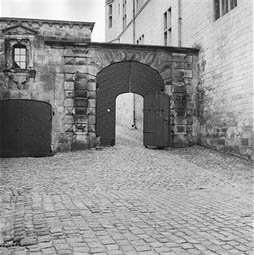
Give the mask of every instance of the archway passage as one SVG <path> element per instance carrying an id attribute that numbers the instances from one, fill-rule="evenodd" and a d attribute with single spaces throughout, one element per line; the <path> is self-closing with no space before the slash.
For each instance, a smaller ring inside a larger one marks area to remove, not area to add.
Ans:
<path id="1" fill-rule="evenodd" d="M 51 105 L 45 102 L 22 99 L 24 100 L 14 99 L 8 100 L 0 101 L 0 130 L 1 134 L 0 143 L 0 157 L 13 157 L 36 156 L 47 156 L 51 155 Z"/>
<path id="2" fill-rule="evenodd" d="M 144 101 L 143 97 L 137 94 L 131 93 L 125 93 L 117 96 L 116 101 L 116 141 L 115 139 L 117 145 L 125 145 L 142 146 L 143 142 L 143 109 Z M 135 115 L 134 112 L 134 106 L 135 108 Z M 135 121 L 134 119 L 135 116 Z"/>
<path id="3" fill-rule="evenodd" d="M 146 95 L 156 93 L 164 90 L 163 80 L 158 72 L 149 66 L 133 61 L 125 61 L 123 62 L 115 63 L 103 69 L 97 76 L 97 86 L 96 109 L 96 135 L 101 137 L 101 144 L 104 146 L 115 145 L 115 112 L 116 98 L 119 94 L 131 92 L 138 94 L 144 97 Z"/>

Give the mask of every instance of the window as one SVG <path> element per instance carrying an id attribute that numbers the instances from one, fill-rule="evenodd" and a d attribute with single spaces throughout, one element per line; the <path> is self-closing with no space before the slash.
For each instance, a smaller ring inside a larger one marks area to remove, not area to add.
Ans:
<path id="1" fill-rule="evenodd" d="M 169 8 L 164 14 L 164 45 L 166 45 L 164 46 L 171 45 L 172 41 L 171 43 L 172 37 L 172 27 L 171 29 L 172 17 L 171 8 Z"/>
<path id="2" fill-rule="evenodd" d="M 126 8 L 127 1 L 125 0 L 123 2 L 123 28 L 124 30 L 127 24 L 127 21 Z"/>
<path id="3" fill-rule="evenodd" d="M 237 6 L 237 0 L 214 0 L 214 14 L 215 20 L 219 19 L 221 17 Z"/>
<path id="4" fill-rule="evenodd" d="M 27 50 L 25 46 L 21 44 L 15 44 L 13 48 L 13 67 L 15 68 L 26 69 L 27 67 Z"/>
<path id="5" fill-rule="evenodd" d="M 108 27 L 111 28 L 112 26 L 112 4 L 108 5 Z"/>

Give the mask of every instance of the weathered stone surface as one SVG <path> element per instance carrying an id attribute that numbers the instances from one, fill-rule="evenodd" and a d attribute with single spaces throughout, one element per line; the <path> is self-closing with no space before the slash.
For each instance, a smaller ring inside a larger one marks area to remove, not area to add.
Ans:
<path id="1" fill-rule="evenodd" d="M 25 238 L 20 241 L 20 245 L 23 246 L 28 246 L 33 245 L 37 243 L 37 238 L 33 237 L 27 237 Z"/>

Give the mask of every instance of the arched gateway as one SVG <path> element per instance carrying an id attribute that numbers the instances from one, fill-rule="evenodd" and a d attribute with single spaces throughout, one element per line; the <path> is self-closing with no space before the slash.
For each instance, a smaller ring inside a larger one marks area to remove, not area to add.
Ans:
<path id="1" fill-rule="evenodd" d="M 102 145 L 115 145 L 115 110 L 116 98 L 119 94 L 131 92 L 141 95 L 145 98 L 144 105 L 148 108 L 144 108 L 144 124 L 149 120 L 149 122 L 156 122 L 155 117 L 162 115 L 158 112 L 151 116 L 151 107 L 153 104 L 154 108 L 164 108 L 161 106 L 157 106 L 152 95 L 156 95 L 157 100 L 159 100 L 158 95 L 160 92 L 164 91 L 164 83 L 160 74 L 154 69 L 147 65 L 134 61 L 123 61 L 121 62 L 115 63 L 103 69 L 97 76 L 97 92 L 96 115 L 96 135 L 100 137 Z M 144 128 L 144 134 L 145 133 L 152 133 L 149 130 L 145 130 L 149 126 L 145 125 Z M 163 113 L 168 112 L 163 109 Z M 167 104 L 165 108 L 169 108 Z M 146 112 L 150 114 L 146 114 Z"/>

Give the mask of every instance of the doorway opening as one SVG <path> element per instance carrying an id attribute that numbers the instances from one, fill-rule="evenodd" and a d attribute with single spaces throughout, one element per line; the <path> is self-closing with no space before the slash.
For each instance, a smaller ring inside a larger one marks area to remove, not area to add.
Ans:
<path id="1" fill-rule="evenodd" d="M 134 93 L 124 93 L 117 96 L 116 101 L 116 144 L 126 145 L 130 145 L 135 146 L 135 145 L 142 146 L 143 144 L 143 97 L 138 94 Z"/>

